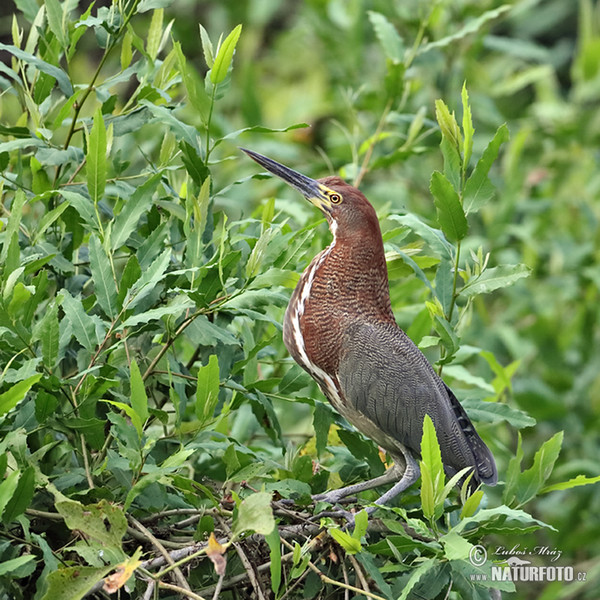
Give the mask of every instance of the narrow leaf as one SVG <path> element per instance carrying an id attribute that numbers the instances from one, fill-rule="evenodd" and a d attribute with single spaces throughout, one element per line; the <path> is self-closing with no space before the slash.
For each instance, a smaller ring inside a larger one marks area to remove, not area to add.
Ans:
<path id="1" fill-rule="evenodd" d="M 31 387 L 41 379 L 42 374 L 37 374 L 15 384 L 5 392 L 0 395 L 0 416 L 3 415 L 15 407 L 20 401 L 24 399 Z"/>
<path id="2" fill-rule="evenodd" d="M 153 291 L 157 284 L 164 276 L 171 258 L 171 249 L 167 247 L 150 265 L 142 274 L 138 280 L 129 288 L 124 303 L 127 309 L 132 309 L 136 306 Z"/>
<path id="3" fill-rule="evenodd" d="M 39 70 L 55 78 L 60 89 L 67 98 L 72 95 L 74 91 L 68 76 L 63 70 L 40 59 L 29 53 L 11 45 L 0 43 L 0 50 L 5 50 L 17 58 L 27 63 L 32 65 Z"/>
<path id="4" fill-rule="evenodd" d="M 208 34 L 205 28 L 200 23 L 200 33 L 203 52 L 206 63 L 209 69 L 212 69 L 214 62 L 214 55 L 213 46 Z"/>
<path id="5" fill-rule="evenodd" d="M 448 239 L 452 241 L 457 241 L 463 239 L 466 235 L 468 231 L 468 224 L 458 195 L 446 177 L 437 170 L 432 175 L 430 184 L 430 188 L 438 214 L 438 218 L 441 228 Z"/>
<path id="6" fill-rule="evenodd" d="M 115 219 L 111 234 L 111 247 L 113 251 L 119 248 L 125 243 L 136 228 L 139 220 L 142 215 L 147 213 L 152 204 L 153 194 L 161 178 L 161 174 L 157 173 L 152 176 L 140 186 L 135 191 L 125 202 L 121 211 Z"/>
<path id="7" fill-rule="evenodd" d="M 213 417 L 214 411 L 218 402 L 219 386 L 219 367 L 217 355 L 213 354 L 209 358 L 208 364 L 199 369 L 198 374 L 195 409 L 196 415 L 202 425 L 208 422 Z"/>
<path id="8" fill-rule="evenodd" d="M 600 482 L 600 476 L 592 477 L 588 477 L 583 475 L 579 475 L 567 481 L 554 484 L 544 487 L 541 491 L 541 493 L 546 493 L 554 491 L 570 489 L 575 487 L 593 484 Z"/>
<path id="9" fill-rule="evenodd" d="M 240 36 L 242 28 L 241 23 L 233 29 L 220 46 L 212 68 L 210 72 L 210 79 L 214 86 L 215 85 L 221 83 L 225 78 L 231 65 L 235 48 Z"/>
<path id="10" fill-rule="evenodd" d="M 43 362 L 46 367 L 51 370 L 54 368 L 58 356 L 59 346 L 59 331 L 58 306 L 56 302 L 52 302 L 48 307 L 39 325 L 39 336 L 41 341 Z"/>
<path id="11" fill-rule="evenodd" d="M 90 199 L 76 192 L 65 190 L 59 190 L 59 192 L 76 211 L 93 232 L 98 230 L 98 224 L 97 222 L 93 204 Z"/>
<path id="12" fill-rule="evenodd" d="M 65 289 L 63 294 L 62 305 L 66 317 L 72 325 L 74 335 L 79 343 L 91 353 L 95 349 L 99 342 L 96 325 L 100 322 L 98 317 L 93 317 L 87 314 L 80 300 L 74 297 Z"/>
<path id="13" fill-rule="evenodd" d="M 106 153 L 107 149 L 106 132 L 104 121 L 102 114 L 101 107 L 98 107 L 94 116 L 92 127 L 88 137 L 88 152 L 86 158 L 86 166 L 88 190 L 93 202 L 97 204 L 103 197 L 106 181 Z"/>
<path id="14" fill-rule="evenodd" d="M 502 265 L 487 269 L 479 276 L 468 281 L 460 291 L 459 294 L 468 297 L 484 293 L 488 293 L 497 289 L 511 285 L 521 278 L 530 276 L 531 268 L 523 264 L 516 265 Z"/>
<path id="15" fill-rule="evenodd" d="M 146 51 L 150 58 L 154 61 L 157 57 L 162 35 L 162 29 L 164 13 L 164 9 L 160 8 L 153 11 L 152 17 L 149 29 L 147 34 Z"/>
<path id="16" fill-rule="evenodd" d="M 148 406 L 148 399 L 142 377 L 136 361 L 132 359 L 130 367 L 130 377 L 131 395 L 130 399 L 131 405 L 139 418 L 139 422 L 143 425 L 149 417 Z M 142 432 L 141 427 L 138 431 L 138 435 L 141 436 Z"/>
<path id="17" fill-rule="evenodd" d="M 403 41 L 396 29 L 383 14 L 373 11 L 368 11 L 368 15 L 376 35 L 381 45 L 386 56 L 395 63 L 399 63 L 403 61 L 404 48 Z"/>
<path id="18" fill-rule="evenodd" d="M 96 235 L 92 234 L 89 241 L 89 254 L 91 274 L 98 303 L 106 315 L 113 320 L 117 311 L 116 306 L 117 294 L 117 290 L 109 259 Z"/>
<path id="19" fill-rule="evenodd" d="M 464 82 L 461 94 L 463 110 L 463 132 L 464 136 L 463 151 L 463 169 L 466 169 L 469 163 L 472 154 L 474 130 L 470 105 L 466 86 L 466 82 Z"/>
<path id="20" fill-rule="evenodd" d="M 455 33 L 434 42 L 422 45 L 419 50 L 419 54 L 425 53 L 434 48 L 441 48 L 446 47 L 454 42 L 462 39 L 468 35 L 475 33 L 481 29 L 484 25 L 508 12 L 512 8 L 511 5 L 505 4 L 495 9 L 487 11 L 478 17 L 469 21 L 459 30 Z"/>
<path id="21" fill-rule="evenodd" d="M 281 542 L 278 528 L 275 526 L 270 534 L 265 535 L 265 540 L 269 547 L 270 566 L 271 584 L 271 588 L 276 597 L 278 597 L 277 593 L 281 584 L 282 567 L 281 558 Z"/>
<path id="22" fill-rule="evenodd" d="M 490 141 L 465 184 L 463 199 L 464 206 L 466 213 L 475 212 L 481 208 L 484 204 L 490 200 L 494 193 L 494 187 L 491 183 L 488 177 L 491 166 L 498 156 L 501 145 L 509 140 L 509 132 L 505 123 L 499 127 L 491 141 Z"/>

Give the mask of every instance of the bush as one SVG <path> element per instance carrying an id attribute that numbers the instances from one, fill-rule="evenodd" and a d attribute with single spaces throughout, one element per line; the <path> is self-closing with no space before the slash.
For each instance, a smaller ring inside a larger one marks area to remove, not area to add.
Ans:
<path id="1" fill-rule="evenodd" d="M 395 9 L 386 3 L 307 3 L 294 10 L 254 1 L 234 7 L 136 0 L 78 9 L 76 2 L 15 0 L 10 43 L 0 44 L 2 224 L 0 232 L 0 537 L 2 598 L 78 598 L 120 591 L 121 597 L 271 597 L 488 598 L 492 590 L 538 598 L 540 585 L 491 578 L 492 570 L 519 553 L 541 567 L 554 558 L 589 578 L 564 588 L 592 599 L 599 579 L 590 562 L 598 550 L 597 498 L 592 495 L 598 449 L 597 335 L 591 335 L 598 313 L 596 166 L 599 35 L 590 0 L 581 1 L 580 33 L 552 41 L 561 23 L 571 24 L 573 7 L 550 1 L 536 21 L 526 3 L 406 3 Z M 397 319 L 452 385 L 497 458 L 501 485 L 468 495 L 444 480 L 434 429 L 424 426 L 421 481 L 371 519 L 359 508 L 378 497 L 374 491 L 361 493 L 353 530 L 312 503 L 310 495 L 384 472 L 385 458 L 328 406 L 312 379 L 291 361 L 281 341 L 281 318 L 300 273 L 330 239 L 323 219 L 296 198 L 283 197 L 235 148 L 239 144 L 258 149 L 311 175 L 322 176 L 328 163 L 363 189 L 380 213 Z M 544 599 L 567 597 L 561 585 L 545 583 Z M 203 24 L 198 34 L 187 29 L 193 15 Z"/>

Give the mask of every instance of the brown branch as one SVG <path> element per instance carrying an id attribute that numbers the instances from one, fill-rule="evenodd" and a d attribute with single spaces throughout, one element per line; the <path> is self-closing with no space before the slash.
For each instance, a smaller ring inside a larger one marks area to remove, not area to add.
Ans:
<path id="1" fill-rule="evenodd" d="M 128 519 L 146 538 L 160 553 L 172 567 L 175 563 L 163 545 L 147 528 L 131 515 L 127 515 Z M 189 585 L 183 574 L 179 568 L 175 567 L 173 571 L 175 577 L 181 586 L 185 589 L 191 592 Z"/>
<path id="2" fill-rule="evenodd" d="M 256 575 L 254 568 L 250 561 L 244 552 L 240 544 L 234 541 L 233 545 L 248 575 L 250 581 L 258 599 L 259 600 L 266 600 L 264 593 Z"/>
<path id="3" fill-rule="evenodd" d="M 160 589 L 161 588 L 176 592 L 193 600 L 205 600 L 207 599 L 193 592 L 175 585 L 170 584 L 161 581 L 157 583 Z"/>
<path id="4" fill-rule="evenodd" d="M 343 589 L 347 589 L 358 594 L 362 594 L 375 600 L 386 600 L 386 599 L 369 591 L 366 591 L 333 579 L 324 574 L 315 564 L 310 561 L 308 561 L 307 565 L 314 573 L 318 575 L 322 582 L 339 587 Z M 289 549 L 293 550 L 294 546 L 281 537 L 281 542 Z"/>

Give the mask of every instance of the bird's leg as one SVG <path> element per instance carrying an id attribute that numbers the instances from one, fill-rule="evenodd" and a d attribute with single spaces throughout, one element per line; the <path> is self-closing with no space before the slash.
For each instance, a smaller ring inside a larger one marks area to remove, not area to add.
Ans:
<path id="1" fill-rule="evenodd" d="M 384 485 L 394 482 L 394 486 L 381 496 L 374 503 L 378 505 L 383 505 L 404 491 L 418 479 L 420 472 L 418 465 L 408 450 L 403 449 L 401 456 L 394 456 L 394 465 L 382 475 L 367 481 L 345 487 L 322 494 L 315 495 L 311 498 L 316 501 L 324 501 L 333 504 L 350 495 L 354 495 L 363 491 Z M 376 508 L 372 506 L 368 513 L 373 513 Z"/>
<path id="2" fill-rule="evenodd" d="M 420 468 L 415 460 L 409 452 L 404 452 L 405 467 L 401 477 L 395 484 L 395 485 L 386 492 L 375 501 L 376 505 L 380 506 L 385 504 L 407 489 L 409 487 L 417 480 L 420 474 Z M 375 511 L 377 507 L 369 507 L 373 510 L 366 509 L 369 514 Z"/>
<path id="3" fill-rule="evenodd" d="M 394 461 L 394 465 L 383 474 L 370 480 L 348 486 L 321 494 L 313 495 L 312 499 L 316 501 L 322 501 L 335 504 L 344 498 L 367 490 L 394 482 L 402 478 L 404 470 L 403 465 L 399 465 Z"/>
<path id="4" fill-rule="evenodd" d="M 313 500 L 318 501 L 324 501 L 333 504 L 350 495 L 356 494 L 369 489 L 395 482 L 392 487 L 375 501 L 374 506 L 366 508 L 368 515 L 376 511 L 378 507 L 384 505 L 411 486 L 418 478 L 420 474 L 419 466 L 409 451 L 404 450 L 401 456 L 394 457 L 394 465 L 383 475 L 362 483 L 356 484 L 328 492 L 324 494 L 313 495 Z M 348 517 L 349 513 L 342 511 L 342 516 Z"/>

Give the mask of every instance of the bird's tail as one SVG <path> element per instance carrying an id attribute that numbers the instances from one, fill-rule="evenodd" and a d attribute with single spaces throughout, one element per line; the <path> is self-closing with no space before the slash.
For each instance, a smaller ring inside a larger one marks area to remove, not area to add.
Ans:
<path id="1" fill-rule="evenodd" d="M 472 452 L 475 463 L 474 465 L 475 469 L 470 488 L 474 489 L 482 482 L 491 486 L 496 485 L 498 478 L 497 470 L 494 458 L 490 450 L 477 433 L 472 423 L 467 414 L 450 388 L 444 384 L 453 409 L 456 417 Z"/>

